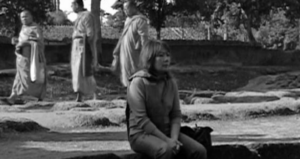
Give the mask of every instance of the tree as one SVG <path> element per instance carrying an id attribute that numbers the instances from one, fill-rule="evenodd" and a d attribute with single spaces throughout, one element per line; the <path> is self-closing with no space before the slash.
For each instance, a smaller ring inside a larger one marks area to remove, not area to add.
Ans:
<path id="1" fill-rule="evenodd" d="M 264 1 L 258 0 L 228 0 L 223 2 L 223 3 L 226 7 L 224 8 L 228 8 L 234 5 L 238 7 L 232 12 L 227 15 L 230 16 L 236 19 L 236 23 L 239 24 L 243 24 L 245 27 L 247 31 L 250 42 L 256 42 L 256 40 L 254 36 L 253 35 L 252 28 L 257 29 L 259 28 L 263 20 L 264 19 L 269 16 L 271 12 L 280 9 L 284 10 L 286 13 L 288 18 L 292 20 L 292 21 L 299 17 L 300 11 L 300 2 L 297 0 L 262 0 Z M 224 10 L 219 10 L 224 13 L 225 13 Z"/>
<path id="2" fill-rule="evenodd" d="M 53 9 L 53 5 L 52 0 L 4 0 L 0 0 L 0 10 L 2 10 L 2 14 L 0 15 L 1 19 L 0 23 L 0 27 L 11 31 L 14 32 L 14 35 L 18 35 L 20 28 L 20 20 L 19 13 L 23 11 L 25 9 L 27 9 L 31 11 L 34 17 L 35 22 L 39 23 L 41 25 L 46 25 L 47 23 L 48 15 L 47 13 L 51 11 Z M 39 16 L 34 16 L 37 15 Z"/>
<path id="3" fill-rule="evenodd" d="M 111 27 L 119 29 L 120 33 L 124 27 L 125 19 L 126 21 L 126 16 L 124 12 L 122 11 L 124 10 L 119 9 L 119 11 L 118 11 L 113 15 L 109 14 L 108 13 L 106 17 L 107 17 L 106 25 Z"/>
<path id="4" fill-rule="evenodd" d="M 195 0 L 191 1 L 181 0 L 174 0 L 173 9 L 172 7 L 173 13 L 173 15 L 179 18 L 190 17 L 194 20 L 192 22 L 195 27 L 202 28 L 205 26 L 207 33 L 206 37 L 209 41 L 210 40 L 217 36 L 216 35 L 216 28 L 220 25 L 220 21 L 218 19 L 214 19 L 213 16 L 214 12 L 216 9 L 218 5 L 218 0 Z"/>
<path id="5" fill-rule="evenodd" d="M 103 21 L 103 17 L 109 13 L 104 12 L 106 11 L 100 8 L 100 22 L 102 27 Z"/>
<path id="6" fill-rule="evenodd" d="M 57 5 L 56 10 L 60 10 L 60 0 L 56 0 Z"/>
<path id="7" fill-rule="evenodd" d="M 120 32 L 121 32 L 121 31 L 124 27 L 125 22 L 126 18 L 126 16 L 123 9 L 123 5 L 125 1 L 126 0 L 117 0 L 111 7 L 116 10 L 119 10 L 113 15 L 108 15 L 108 20 L 107 22 L 108 26 L 115 27 L 113 28 L 118 28 Z"/>
<path id="8" fill-rule="evenodd" d="M 167 0 L 136 0 L 138 4 L 140 11 L 149 18 L 150 22 L 150 25 L 154 27 L 156 30 L 157 34 L 156 38 L 159 39 L 161 38 L 161 30 L 165 25 L 166 18 L 167 16 L 172 15 L 172 5 L 170 2 L 169 4 Z"/>
<path id="9" fill-rule="evenodd" d="M 99 60 L 101 64 L 102 62 L 102 40 L 101 25 L 100 21 L 101 7 L 101 0 L 91 0 L 91 11 L 92 13 L 95 17 L 97 32 L 98 37 L 97 42 L 97 51 L 98 51 L 97 55 L 100 55 L 96 58 L 98 58 L 98 62 Z"/>
<path id="10" fill-rule="evenodd" d="M 292 23 L 291 22 L 286 16 L 286 12 L 280 9 L 276 11 L 275 11 L 270 14 L 270 18 L 266 19 L 262 25 L 260 26 L 257 38 L 257 41 L 261 43 L 264 47 L 269 48 L 275 49 L 292 50 L 296 48 L 298 39 L 299 41 L 299 26 Z"/>
<path id="11" fill-rule="evenodd" d="M 176 5 L 175 6 L 176 12 L 185 15 L 189 15 L 193 14 L 200 13 L 202 20 L 210 21 L 213 25 L 214 28 L 223 26 L 228 21 L 233 27 L 234 25 L 237 27 L 243 25 L 246 29 L 248 36 L 250 42 L 257 42 L 252 32 L 252 29 L 258 29 L 260 26 L 264 18 L 270 15 L 270 12 L 279 8 L 286 11 L 287 17 L 292 20 L 299 18 L 300 10 L 300 2 L 297 0 L 195 0 L 191 1 L 179 0 L 175 0 Z"/>
<path id="12" fill-rule="evenodd" d="M 60 9 L 60 0 L 52 0 L 53 8 L 55 11 L 61 10 Z"/>
<path id="13" fill-rule="evenodd" d="M 115 3 L 110 7 L 116 10 L 121 9 L 123 10 L 123 5 L 125 1 L 126 0 L 116 0 Z"/>
<path id="14" fill-rule="evenodd" d="M 72 23 L 67 17 L 67 13 L 60 10 L 55 10 L 57 11 L 51 12 L 49 14 L 49 23 L 55 25 L 68 25 Z"/>

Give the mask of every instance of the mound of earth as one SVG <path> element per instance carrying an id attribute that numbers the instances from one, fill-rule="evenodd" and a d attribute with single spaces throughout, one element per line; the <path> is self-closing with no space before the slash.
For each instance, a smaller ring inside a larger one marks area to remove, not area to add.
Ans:
<path id="1" fill-rule="evenodd" d="M 126 100 L 122 100 L 118 99 L 119 100 L 111 100 L 113 101 L 105 100 L 90 100 L 83 102 L 75 102 L 71 101 L 63 102 L 58 102 L 55 104 L 53 106 L 51 110 L 54 111 L 92 111 L 96 111 L 103 108 L 107 109 L 124 108 L 125 108 L 126 104 Z"/>
<path id="2" fill-rule="evenodd" d="M 276 101 L 286 97 L 291 98 L 298 98 L 300 94 L 300 89 L 286 89 L 282 90 L 278 90 L 262 92 L 244 91 L 240 91 L 226 92 L 210 91 L 210 94 L 204 93 L 206 94 L 202 93 L 208 91 L 199 91 L 195 92 L 189 91 L 184 91 L 186 92 L 180 91 L 179 93 L 183 103 L 181 104 L 186 104 L 190 105 L 197 104 L 228 103 L 256 103 L 267 102 Z"/>
<path id="3" fill-rule="evenodd" d="M 256 118 L 260 117 L 281 116 L 292 115 L 300 113 L 300 100 L 291 98 L 282 98 L 279 100 L 267 102 L 255 103 L 232 103 L 221 104 L 219 103 L 215 104 L 209 103 L 211 104 L 184 105 L 182 105 L 182 120 L 185 122 L 209 120 L 222 120 L 239 119 Z"/>
<path id="4" fill-rule="evenodd" d="M 44 127 L 40 125 L 34 121 L 28 119 L 22 118 L 0 118 L 0 130 L 3 132 L 21 132 L 19 133 L 25 132 L 42 131 L 48 131 L 49 129 Z"/>
<path id="5" fill-rule="evenodd" d="M 97 115 L 94 115 L 81 114 L 74 116 L 72 119 L 76 126 L 81 127 L 97 127 L 101 126 L 103 127 L 114 126 L 119 126 L 119 124 L 114 123 L 110 121 L 111 120 L 106 117 L 101 116 Z"/>
<path id="6" fill-rule="evenodd" d="M 236 90 L 243 91 L 257 91 L 257 92 L 273 90 L 284 89 L 291 89 L 300 88 L 300 73 L 299 71 L 297 72 L 292 72 L 275 75 L 272 75 L 260 76 L 249 81 L 247 85 Z"/>
<path id="7" fill-rule="evenodd" d="M 81 109 L 87 108 L 89 109 L 91 108 L 90 105 L 86 104 L 87 103 L 77 102 L 59 102 L 55 104 L 52 108 L 53 111 L 66 111 L 71 110 L 78 109 L 82 108 Z"/>
<path id="8" fill-rule="evenodd" d="M 230 92 L 223 95 L 219 95 L 212 97 L 212 102 L 210 103 L 253 103 L 266 102 L 279 100 L 280 98 L 274 95 L 266 94 L 267 93 L 251 92 Z"/>

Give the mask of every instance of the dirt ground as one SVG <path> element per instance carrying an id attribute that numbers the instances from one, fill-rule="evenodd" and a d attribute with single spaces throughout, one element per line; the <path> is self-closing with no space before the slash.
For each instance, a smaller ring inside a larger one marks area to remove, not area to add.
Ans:
<path id="1" fill-rule="evenodd" d="M 63 158 L 112 152 L 118 154 L 131 153 L 127 140 L 124 122 L 124 106 L 92 109 L 80 107 L 80 109 L 60 110 L 52 110 L 56 102 L 69 101 L 73 100 L 76 96 L 72 93 L 70 77 L 69 65 L 61 64 L 63 65 L 54 65 L 49 68 L 49 79 L 48 83 L 47 96 L 44 103 L 37 105 L 16 105 L 11 107 L 0 105 L 0 118 L 25 118 L 36 122 L 42 126 L 50 129 L 50 131 L 44 132 L 36 132 L 22 133 L 12 132 L 0 134 L 0 158 L 17 159 L 43 159 Z M 212 136 L 214 145 L 233 144 L 241 144 L 246 145 L 256 143 L 285 143 L 300 142 L 300 122 L 299 110 L 300 100 L 297 98 L 282 98 L 276 101 L 257 103 L 230 103 L 212 104 L 182 105 L 183 113 L 192 120 L 187 120 L 182 124 L 192 126 L 196 124 L 199 126 L 209 126 L 214 129 Z M 226 92 L 235 90 L 246 85 L 250 79 L 263 75 L 272 75 L 296 70 L 299 68 L 275 67 L 255 67 L 221 66 L 217 67 L 207 66 L 184 66 L 176 65 L 172 67 L 172 71 L 178 83 L 180 90 L 192 91 L 193 90 L 205 90 L 222 91 Z M 97 84 L 98 98 L 108 100 L 116 99 L 124 96 L 125 90 L 120 84 L 118 78 L 110 73 L 106 72 L 99 72 L 96 74 Z M 0 72 L 0 96 L 8 96 L 11 88 L 14 77 L 12 73 Z M 102 118 L 107 117 L 111 123 L 118 123 L 114 126 L 105 126 L 98 120 L 98 125 L 86 125 L 80 121 L 90 116 Z M 283 113 L 276 114 L 276 110 L 284 110 Z M 201 115 L 210 119 L 204 118 L 200 118 Z"/>
<path id="2" fill-rule="evenodd" d="M 196 65 L 184 66 L 178 64 L 173 66 L 171 70 L 174 76 L 177 80 L 178 84 L 180 90 L 206 90 L 229 91 L 245 86 L 249 80 L 262 75 L 278 73 L 297 69 L 299 68 L 273 67 L 250 67 L 228 66 L 200 66 Z M 60 101 L 71 100 L 75 98 L 75 96 L 72 91 L 70 69 L 68 64 L 58 64 L 49 66 L 48 86 L 47 91 L 46 101 Z M 118 77 L 109 72 L 97 72 L 95 76 L 97 81 L 97 90 L 100 98 L 106 98 L 105 95 L 118 94 L 125 93 L 126 90 L 120 84 Z M 9 96 L 14 78 L 14 73 L 4 70 L 0 71 L 0 96 Z"/>
<path id="3" fill-rule="evenodd" d="M 8 134 L 1 136 L 0 143 L 0 150 L 1 158 L 18 159 L 38 159 L 42 158 L 46 159 L 63 158 L 78 156 L 85 156 L 97 154 L 113 152 L 119 155 L 125 154 L 131 152 L 127 139 L 125 126 L 120 127 L 98 128 L 59 129 L 54 129 L 50 132 L 30 133 L 21 134 L 17 133 Z M 185 125 L 209 126 L 213 128 L 212 139 L 214 145 L 231 145 L 235 144 L 248 145 L 258 143 L 300 143 L 300 137 L 299 133 L 300 129 L 300 115 L 294 115 L 296 116 L 262 118 L 258 119 L 235 121 L 203 121 L 193 122 Z"/>

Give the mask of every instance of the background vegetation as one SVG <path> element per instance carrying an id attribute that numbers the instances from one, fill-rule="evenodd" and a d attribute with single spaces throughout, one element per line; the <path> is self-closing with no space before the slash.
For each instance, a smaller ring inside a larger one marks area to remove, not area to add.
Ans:
<path id="1" fill-rule="evenodd" d="M 136 0 L 141 12 L 149 18 L 149 22 L 152 27 L 150 33 L 153 38 L 174 40 L 178 39 L 185 40 L 221 40 L 240 41 L 252 43 L 259 43 L 264 47 L 272 49 L 293 50 L 299 48 L 300 41 L 299 36 L 300 28 L 299 24 L 300 20 L 300 2 L 297 0 L 205 0 L 195 0 L 191 1 L 181 0 Z M 18 15 L 21 10 L 29 8 L 35 15 L 39 15 L 36 19 L 37 22 L 45 26 L 46 38 L 52 40 L 65 40 L 70 37 L 72 30 L 72 23 L 66 18 L 69 13 L 59 10 L 60 0 L 28 0 L 24 1 L 14 0 L 0 0 L 0 34 L 6 36 L 12 36 L 17 34 L 20 27 L 20 24 Z M 112 8 L 119 10 L 113 15 L 107 13 L 103 10 L 100 10 L 101 30 L 101 34 L 104 38 L 111 39 L 117 39 L 122 30 L 126 18 L 123 12 L 122 7 L 124 0 L 117 0 Z M 49 25 L 54 26 L 56 27 L 49 27 Z M 59 27 L 56 25 L 64 25 Z"/>

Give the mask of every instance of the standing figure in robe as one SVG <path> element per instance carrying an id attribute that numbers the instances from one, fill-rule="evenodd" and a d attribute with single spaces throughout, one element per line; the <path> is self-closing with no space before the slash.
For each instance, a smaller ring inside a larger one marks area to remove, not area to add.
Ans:
<path id="1" fill-rule="evenodd" d="M 113 52 L 114 59 L 112 63 L 112 70 L 116 72 L 120 75 L 121 83 L 126 87 L 128 86 L 129 80 L 128 80 L 133 74 L 139 70 L 139 59 L 141 51 L 142 46 L 147 42 L 148 38 L 148 31 L 149 27 L 147 18 L 139 12 L 137 6 L 136 2 L 132 1 L 128 1 L 123 4 L 124 11 L 127 17 L 123 31 L 118 43 Z"/>
<path id="2" fill-rule="evenodd" d="M 72 82 L 74 91 L 77 95 L 76 101 L 81 103 L 82 99 L 82 95 L 93 95 L 94 99 L 96 99 L 96 82 L 94 76 L 94 72 L 98 64 L 97 59 L 97 49 L 96 45 L 97 37 L 97 30 L 95 21 L 94 17 L 91 12 L 84 9 L 84 4 L 82 0 L 73 0 L 72 5 L 73 10 L 78 16 L 75 22 L 73 35 L 72 36 L 72 43 L 71 62 Z"/>
<path id="3" fill-rule="evenodd" d="M 46 61 L 44 53 L 44 40 L 42 30 L 33 20 L 32 12 L 26 10 L 20 13 L 20 17 L 22 24 L 22 28 L 19 34 L 18 39 L 12 39 L 12 43 L 15 45 L 16 51 L 15 49 L 16 59 L 16 74 L 12 89 L 11 95 L 5 101 L 10 104 L 14 104 L 15 100 L 19 97 L 26 96 L 36 97 L 40 102 L 45 97 L 46 91 Z"/>

